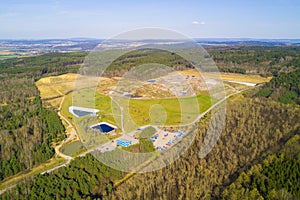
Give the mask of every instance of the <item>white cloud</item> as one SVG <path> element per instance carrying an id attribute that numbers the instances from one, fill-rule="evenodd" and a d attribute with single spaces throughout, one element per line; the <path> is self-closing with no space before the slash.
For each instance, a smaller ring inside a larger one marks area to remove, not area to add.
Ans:
<path id="1" fill-rule="evenodd" d="M 203 21 L 193 21 L 192 24 L 197 25 L 205 25 L 205 22 Z"/>

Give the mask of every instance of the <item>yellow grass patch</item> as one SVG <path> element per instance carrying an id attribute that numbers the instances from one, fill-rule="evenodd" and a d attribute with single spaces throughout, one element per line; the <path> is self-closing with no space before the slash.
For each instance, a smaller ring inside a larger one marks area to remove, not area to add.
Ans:
<path id="1" fill-rule="evenodd" d="M 77 79 L 79 75 L 75 74 L 64 74 L 64 75 L 49 77 L 47 77 L 43 78 L 36 82 L 36 84 L 40 92 L 41 98 L 43 99 L 47 99 L 61 96 L 70 91 L 74 88 L 74 83 L 76 79 Z"/>
<path id="2" fill-rule="evenodd" d="M 58 107 L 60 102 L 59 99 L 60 99 L 65 95 L 73 90 L 75 89 L 73 88 L 79 89 L 87 87 L 90 87 L 91 83 L 93 84 L 94 81 L 98 79 L 99 78 L 93 77 L 89 77 L 76 74 L 68 73 L 70 74 L 63 74 L 65 75 L 47 77 L 43 78 L 36 82 L 36 84 L 40 92 L 40 95 L 45 104 L 49 104 L 54 107 Z"/>
<path id="3" fill-rule="evenodd" d="M 5 51 L 6 50 L 1 50 L 0 53 L 0 55 L 10 55 L 15 54 L 15 52 Z"/>
<path id="4" fill-rule="evenodd" d="M 259 76 L 260 75 L 244 74 L 226 73 L 202 73 L 200 74 L 197 70 L 193 69 L 189 70 L 181 71 L 180 73 L 184 75 L 195 76 L 202 76 L 206 78 L 216 78 L 218 79 L 221 75 L 221 79 L 225 81 L 235 81 L 242 82 L 257 83 L 255 84 L 260 83 L 268 82 L 270 81 L 272 77 L 267 77 L 267 78 Z"/>

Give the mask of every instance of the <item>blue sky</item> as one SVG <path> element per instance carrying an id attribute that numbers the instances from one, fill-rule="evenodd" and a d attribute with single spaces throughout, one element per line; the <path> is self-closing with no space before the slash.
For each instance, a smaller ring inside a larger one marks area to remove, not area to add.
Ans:
<path id="1" fill-rule="evenodd" d="M 122 32 L 145 27 L 157 27 L 169 29 L 182 33 L 190 37 L 205 38 L 300 38 L 300 0 L 196 0 L 192 1 L 178 0 L 123 0 L 118 1 L 114 0 L 88 0 L 84 1 L 74 0 L 63 0 L 41 1 L 29 0 L 25 1 L 11 0 L 2 0 L 0 4 L 0 39 L 10 38 L 15 39 L 63 38 L 80 37 L 109 38 Z"/>

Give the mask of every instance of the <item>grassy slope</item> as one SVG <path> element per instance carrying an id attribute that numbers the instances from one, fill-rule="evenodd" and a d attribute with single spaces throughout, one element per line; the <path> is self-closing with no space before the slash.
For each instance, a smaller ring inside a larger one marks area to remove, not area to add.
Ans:
<path id="1" fill-rule="evenodd" d="M 191 97 L 178 99 L 174 98 L 166 99 L 150 99 L 148 100 L 132 99 L 128 102 L 124 100 L 121 100 L 120 103 L 124 108 L 124 122 L 131 118 L 137 125 L 141 126 L 158 121 L 164 120 L 162 115 L 155 115 L 156 111 L 155 107 L 152 113 L 151 109 L 154 106 L 160 105 L 165 111 L 167 116 L 165 125 L 177 125 L 181 122 L 188 123 L 193 121 L 197 115 L 206 110 L 211 106 L 211 98 L 207 95 L 201 94 L 196 97 Z M 99 109 L 100 119 L 102 121 L 107 121 L 116 125 L 120 126 L 120 116 L 119 118 L 120 111 L 116 105 L 117 104 L 112 104 L 110 97 L 102 94 L 96 93 L 94 100 L 93 98 L 94 92 L 90 90 L 85 89 L 66 95 L 65 100 L 62 107 L 62 114 L 70 119 L 73 119 L 73 117 L 68 111 L 68 106 L 74 105 Z M 127 103 L 129 103 L 129 112 L 126 107 Z M 157 119 L 155 121 L 151 121 L 151 117 Z M 149 112 L 155 116 L 150 117 Z M 116 120 L 112 114 L 112 113 L 116 115 Z M 115 108 L 114 112 L 111 111 Z M 159 110 L 160 113 L 163 110 Z M 183 119 L 181 120 L 182 115 Z"/>

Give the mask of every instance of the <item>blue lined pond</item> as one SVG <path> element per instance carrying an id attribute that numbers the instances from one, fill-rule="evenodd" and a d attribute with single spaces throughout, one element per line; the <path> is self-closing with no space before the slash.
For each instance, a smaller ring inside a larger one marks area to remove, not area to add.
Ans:
<path id="1" fill-rule="evenodd" d="M 116 129 L 117 127 L 114 126 L 105 122 L 102 122 L 91 126 L 90 128 L 99 130 L 100 132 L 104 133 L 108 133 Z"/>

